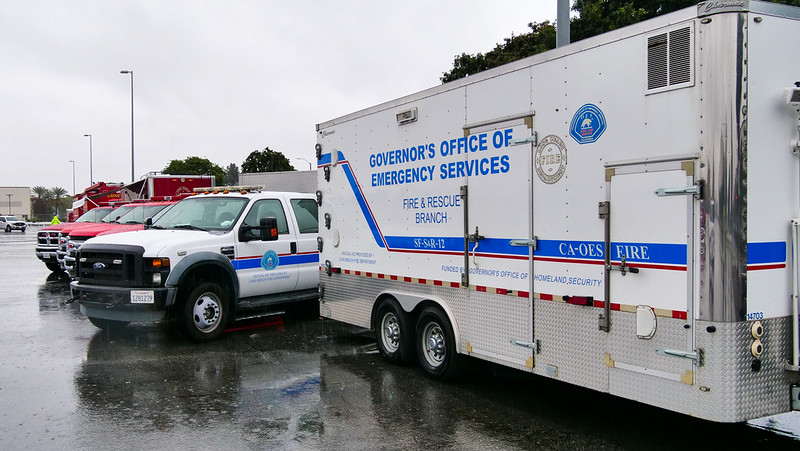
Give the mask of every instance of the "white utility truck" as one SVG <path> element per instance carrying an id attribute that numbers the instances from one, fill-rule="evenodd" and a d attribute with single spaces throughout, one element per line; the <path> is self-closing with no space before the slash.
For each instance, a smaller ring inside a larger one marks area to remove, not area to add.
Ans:
<path id="1" fill-rule="evenodd" d="M 71 282 L 71 290 L 83 313 L 98 327 L 122 326 L 132 322 L 150 322 L 174 317 L 190 338 L 200 342 L 216 338 L 235 320 L 269 313 L 276 305 L 316 299 L 318 295 L 317 204 L 313 194 L 271 192 L 243 189 L 237 191 L 215 188 L 213 192 L 194 195 L 175 204 L 158 217 L 147 229 L 95 237 L 86 241 L 77 252 L 76 281 Z"/>
<path id="2" fill-rule="evenodd" d="M 800 266 L 796 260 L 800 243 L 800 57 L 800 9 L 776 4 L 738 1 L 705 3 L 534 56 L 319 124 L 317 150 L 319 171 L 321 316 L 374 329 L 381 354 L 390 361 L 417 361 L 430 376 L 445 378 L 454 375 L 463 354 L 667 409 L 719 422 L 736 422 L 800 408 L 797 301 Z"/>

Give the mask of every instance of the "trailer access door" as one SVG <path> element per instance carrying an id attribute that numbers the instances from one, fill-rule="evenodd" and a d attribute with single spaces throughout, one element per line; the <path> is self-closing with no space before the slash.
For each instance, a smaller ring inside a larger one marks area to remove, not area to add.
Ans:
<path id="1" fill-rule="evenodd" d="M 690 158 L 657 162 L 610 164 L 606 170 L 606 179 L 610 187 L 610 201 L 601 208 L 600 216 L 607 222 L 604 313 L 599 326 L 610 333 L 606 351 L 613 368 L 609 382 L 614 385 L 616 370 L 633 371 L 692 384 L 694 352 L 693 295 L 693 241 L 695 200 L 701 196 L 701 190 L 693 178 L 694 161 Z M 614 315 L 611 310 L 624 313 Z M 617 381 L 628 379 L 620 376 Z"/>
<path id="2" fill-rule="evenodd" d="M 532 300 L 528 297 L 530 249 L 527 245 L 515 246 L 511 243 L 531 241 L 531 224 L 530 163 L 532 128 L 532 116 L 528 114 L 512 118 L 465 126 L 465 134 L 476 147 L 486 149 L 466 153 L 466 168 L 473 168 L 466 178 L 466 184 L 461 188 L 465 211 L 464 272 L 462 276 L 462 286 L 469 286 L 467 344 L 469 353 L 523 369 L 533 367 L 533 350 L 530 346 L 533 340 Z"/>

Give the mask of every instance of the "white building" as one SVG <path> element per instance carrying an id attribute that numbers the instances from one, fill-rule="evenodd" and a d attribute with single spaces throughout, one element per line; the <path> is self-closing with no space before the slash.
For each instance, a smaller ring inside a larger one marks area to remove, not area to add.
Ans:
<path id="1" fill-rule="evenodd" d="M 26 220 L 30 218 L 31 214 L 31 192 L 30 187 L 0 187 L 0 214 L 5 215 L 13 215 Z"/>

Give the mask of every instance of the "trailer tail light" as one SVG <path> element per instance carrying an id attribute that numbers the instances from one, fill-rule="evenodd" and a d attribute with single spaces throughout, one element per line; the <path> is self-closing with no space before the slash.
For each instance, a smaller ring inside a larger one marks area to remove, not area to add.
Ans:
<path id="1" fill-rule="evenodd" d="M 591 306 L 594 304 L 592 296 L 563 296 L 562 298 L 566 303 L 576 305 L 587 306 Z"/>

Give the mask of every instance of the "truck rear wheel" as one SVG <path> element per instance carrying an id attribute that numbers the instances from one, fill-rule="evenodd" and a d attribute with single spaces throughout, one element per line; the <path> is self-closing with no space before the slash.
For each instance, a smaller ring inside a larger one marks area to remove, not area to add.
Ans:
<path id="1" fill-rule="evenodd" d="M 413 341 L 414 341 L 413 333 L 407 325 L 409 319 L 407 314 L 402 309 L 397 301 L 391 298 L 381 300 L 376 311 L 375 334 L 379 351 L 384 359 L 393 363 L 409 363 L 413 361 L 414 351 Z"/>
<path id="2" fill-rule="evenodd" d="M 418 359 L 421 367 L 431 378 L 446 380 L 453 379 L 458 373 L 458 367 L 459 357 L 457 353 L 453 329 L 447 317 L 440 309 L 433 307 L 428 307 L 421 312 L 416 324 Z"/>
<path id="3" fill-rule="evenodd" d="M 63 271 L 60 265 L 56 262 L 46 262 L 45 264 L 48 269 L 52 272 L 61 272 Z"/>
<path id="4" fill-rule="evenodd" d="M 182 308 L 181 326 L 188 337 L 193 340 L 199 342 L 209 341 L 219 338 L 223 332 L 229 315 L 228 310 L 229 305 L 226 292 L 217 284 L 210 281 L 199 285 L 191 291 Z"/>

